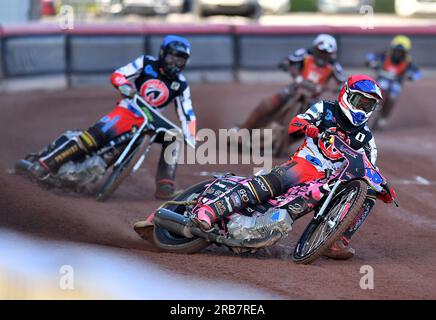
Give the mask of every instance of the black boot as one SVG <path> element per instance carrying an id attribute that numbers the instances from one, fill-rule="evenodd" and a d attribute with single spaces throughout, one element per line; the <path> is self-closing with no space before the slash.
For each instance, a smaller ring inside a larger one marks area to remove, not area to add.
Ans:
<path id="1" fill-rule="evenodd" d="M 156 177 L 156 185 L 155 198 L 162 200 L 169 200 L 174 198 L 178 193 L 176 186 L 175 179 L 178 159 L 181 145 L 177 142 L 169 141 L 162 141 L 162 147 Z M 165 154 L 167 149 L 172 143 L 176 143 L 176 144 L 171 156 L 171 159 L 165 159 Z"/>
<path id="2" fill-rule="evenodd" d="M 156 185 L 155 198 L 161 200 L 170 200 L 174 198 L 178 193 L 178 192 L 176 188 L 175 183 L 173 180 L 163 179 L 156 182 Z"/>
<path id="3" fill-rule="evenodd" d="M 50 173 L 56 173 L 61 166 L 65 163 L 69 161 L 75 160 L 86 154 L 84 150 L 76 140 L 73 139 L 66 142 L 53 151 L 39 159 L 30 170 L 33 176 L 39 179 L 43 179 Z"/>

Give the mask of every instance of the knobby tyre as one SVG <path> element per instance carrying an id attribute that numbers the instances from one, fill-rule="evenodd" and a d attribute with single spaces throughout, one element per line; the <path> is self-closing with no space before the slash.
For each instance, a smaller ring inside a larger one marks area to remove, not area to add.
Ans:
<path id="1" fill-rule="evenodd" d="M 145 135 L 140 145 L 127 156 L 123 163 L 122 163 L 116 168 L 114 168 L 111 174 L 107 179 L 104 184 L 97 196 L 97 201 L 104 201 L 108 199 L 128 176 L 137 162 L 150 144 L 151 136 Z"/>
<path id="2" fill-rule="evenodd" d="M 164 251 L 182 253 L 186 253 L 188 254 L 197 252 L 205 248 L 211 244 L 204 239 L 195 237 L 189 238 L 173 233 L 161 227 L 155 225 L 153 232 L 153 240 L 156 247 Z M 198 197 L 213 180 L 206 180 L 188 188 L 172 200 L 176 201 L 189 201 Z M 167 205 L 162 207 L 182 215 L 186 212 L 186 207 L 182 205 Z"/>
<path id="3" fill-rule="evenodd" d="M 337 191 L 327 208 L 323 219 L 316 221 L 312 219 L 300 238 L 293 252 L 293 262 L 300 264 L 308 264 L 314 261 L 322 255 L 346 230 L 358 215 L 361 210 L 367 194 L 367 184 L 362 180 L 354 180 L 347 183 Z"/>

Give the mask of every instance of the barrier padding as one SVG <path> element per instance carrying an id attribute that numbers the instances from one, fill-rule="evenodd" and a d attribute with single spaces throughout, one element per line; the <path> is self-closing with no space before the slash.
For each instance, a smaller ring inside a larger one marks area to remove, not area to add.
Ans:
<path id="1" fill-rule="evenodd" d="M 232 37 L 225 35 L 187 35 L 186 37 L 191 44 L 192 48 L 192 54 L 190 59 L 188 68 L 232 68 L 234 61 L 234 45 Z M 153 35 L 150 39 L 150 50 L 149 54 L 157 56 L 164 36 Z"/>
<path id="2" fill-rule="evenodd" d="M 365 30 L 355 26 L 282 26 L 234 25 L 168 24 L 164 25 L 150 24 L 105 24 L 75 25 L 73 30 L 63 30 L 56 24 L 0 25 L 0 58 L 2 62 L 3 70 L 0 65 L 0 77 L 34 75 L 70 72 L 83 75 L 111 72 L 116 68 L 127 63 L 143 53 L 156 55 L 164 34 L 180 34 L 185 36 L 191 41 L 193 49 L 189 69 L 208 71 L 235 71 L 239 68 L 252 69 L 275 69 L 281 59 L 296 49 L 310 46 L 314 36 L 320 33 L 331 33 L 337 38 L 339 45 L 338 59 L 346 67 L 362 67 L 367 51 L 386 49 L 393 35 L 404 34 L 411 36 L 413 43 L 412 53 L 418 65 L 424 67 L 436 67 L 436 25 L 422 26 L 388 26 Z"/>
<path id="3" fill-rule="evenodd" d="M 298 35 L 294 36 L 288 35 L 273 36 L 261 35 L 252 35 L 248 36 L 241 36 L 238 43 L 239 47 L 239 63 L 240 67 L 253 69 L 260 68 L 266 68 L 273 69 L 288 55 L 300 48 L 305 48 L 310 47 L 313 40 L 313 36 L 303 35 Z"/>
<path id="4" fill-rule="evenodd" d="M 145 49 L 145 39 L 141 36 L 73 36 L 70 40 L 70 46 L 71 72 L 110 72 L 121 66 L 125 65 L 142 54 Z"/>
<path id="5" fill-rule="evenodd" d="M 1 80 L 4 76 L 3 67 L 3 42 L 1 36 L 0 37 L 0 78 Z M 1 30 L 0 32 L 1 34 Z"/>
<path id="6" fill-rule="evenodd" d="M 5 56 L 4 57 L 5 68 L 4 72 L 6 76 L 15 76 L 56 73 L 64 73 L 66 68 L 65 51 L 65 37 L 61 35 L 38 36 L 14 37 L 5 39 L 3 44 L 5 47 L 3 51 Z"/>
<path id="7" fill-rule="evenodd" d="M 387 49 L 392 38 L 392 35 L 366 36 L 362 35 L 358 37 L 354 35 L 340 35 L 338 44 L 339 50 L 338 54 L 340 62 L 347 67 L 364 67 L 365 58 L 367 53 L 371 51 L 382 51 Z M 422 35 L 414 35 L 410 36 L 413 45 L 411 53 L 415 62 L 421 67 L 425 67 L 436 68 L 436 38 Z"/>

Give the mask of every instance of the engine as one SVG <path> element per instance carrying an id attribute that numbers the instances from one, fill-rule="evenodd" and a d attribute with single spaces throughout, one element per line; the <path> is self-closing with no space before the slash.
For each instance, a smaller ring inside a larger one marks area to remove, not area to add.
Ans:
<path id="1" fill-rule="evenodd" d="M 238 240 L 263 240 L 267 241 L 276 230 L 282 235 L 285 235 L 292 230 L 292 225 L 293 221 L 285 209 L 272 208 L 263 214 L 256 213 L 252 216 L 245 216 L 237 213 L 230 216 L 230 220 L 227 225 L 228 231 L 231 238 Z"/>
<path id="2" fill-rule="evenodd" d="M 107 165 L 105 161 L 98 155 L 93 156 L 88 158 L 84 161 L 80 163 L 75 163 L 71 161 L 65 164 L 59 169 L 58 174 L 59 178 L 66 181 L 76 183 L 80 185 L 85 185 L 89 183 L 95 182 L 105 174 Z"/>

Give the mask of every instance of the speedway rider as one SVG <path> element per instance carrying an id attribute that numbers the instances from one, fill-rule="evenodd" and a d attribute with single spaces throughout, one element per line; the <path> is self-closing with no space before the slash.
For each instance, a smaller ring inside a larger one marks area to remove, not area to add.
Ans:
<path id="1" fill-rule="evenodd" d="M 421 73 L 417 67 L 413 62 L 410 52 L 412 45 L 411 41 L 407 36 L 399 35 L 392 39 L 389 50 L 383 52 L 377 53 L 372 52 L 367 55 L 366 60 L 367 66 L 376 70 L 379 76 L 378 81 L 383 90 L 389 90 L 389 92 L 384 92 L 385 99 L 389 93 L 389 98 L 387 102 L 383 104 L 381 111 L 381 116 L 377 124 L 379 127 L 383 127 L 396 102 L 401 91 L 404 79 L 415 81 L 421 79 Z M 394 80 L 389 88 L 390 80 Z M 389 80 L 391 73 L 394 78 Z"/>
<path id="2" fill-rule="evenodd" d="M 284 193 L 291 187 L 297 184 L 324 178 L 328 172 L 332 172 L 340 167 L 343 161 L 332 145 L 322 139 L 318 139 L 318 134 L 329 130 L 333 130 L 354 149 L 365 153 L 372 164 L 376 164 L 377 151 L 374 139 L 366 123 L 377 104 L 383 97 L 378 83 L 369 76 L 356 74 L 350 77 L 342 88 L 337 101 L 320 101 L 314 104 L 304 113 L 294 117 L 290 123 L 288 131 L 290 135 L 303 134 L 307 137 L 302 145 L 289 161 L 274 168 L 267 174 L 252 177 L 245 184 L 237 183 L 227 192 L 218 196 L 214 196 L 194 209 L 194 221 L 204 230 L 209 230 L 214 222 L 218 219 L 240 210 L 249 205 L 259 204 Z M 332 258 L 345 259 L 354 256 L 354 250 L 348 245 L 351 237 L 360 226 L 374 205 L 377 197 L 387 203 L 392 201 L 395 193 L 391 187 L 387 186 L 392 194 L 385 192 L 376 194 L 372 189 L 368 189 L 368 194 L 362 209 L 357 218 L 339 240 L 337 240 L 325 255 Z M 319 191 L 313 192 L 306 205 L 314 204 L 329 191 L 320 187 Z"/>
<path id="3" fill-rule="evenodd" d="M 279 64 L 279 68 L 289 72 L 294 81 L 289 85 L 281 89 L 272 96 L 262 101 L 250 115 L 248 119 L 239 128 L 252 129 L 262 127 L 262 123 L 266 121 L 277 111 L 281 109 L 294 95 L 297 87 L 303 81 L 310 81 L 316 86 L 314 99 L 320 95 L 329 81 L 332 77 L 340 87 L 346 79 L 341 66 L 336 60 L 337 46 L 336 40 L 333 36 L 326 34 L 320 34 L 314 40 L 311 48 L 307 49 L 301 48 L 289 55 Z"/>
<path id="4" fill-rule="evenodd" d="M 190 43 L 184 38 L 176 35 L 167 35 L 161 45 L 158 58 L 147 55 L 142 55 L 130 63 L 116 70 L 111 77 L 111 83 L 117 88 L 124 98 L 120 100 L 115 108 L 77 138 L 68 141 L 49 154 L 41 158 L 30 171 L 37 177 L 42 179 L 50 172 L 56 173 L 62 164 L 82 156 L 100 148 L 119 135 L 131 131 L 134 126 L 139 127 L 143 121 L 141 114 L 131 105 L 130 99 L 137 93 L 150 105 L 157 110 L 161 110 L 174 100 L 177 113 L 181 122 L 185 137 L 191 145 L 195 146 L 196 118 L 192 106 L 189 85 L 181 72 L 185 68 L 191 53 Z M 156 178 L 156 188 L 155 197 L 161 199 L 168 199 L 173 197 L 176 189 L 175 180 L 177 161 L 170 164 L 166 161 L 164 155 L 166 149 L 173 141 L 164 141 L 162 132 L 155 141 L 162 144 L 162 148 Z M 175 158 L 180 153 L 175 150 L 173 154 Z"/>

